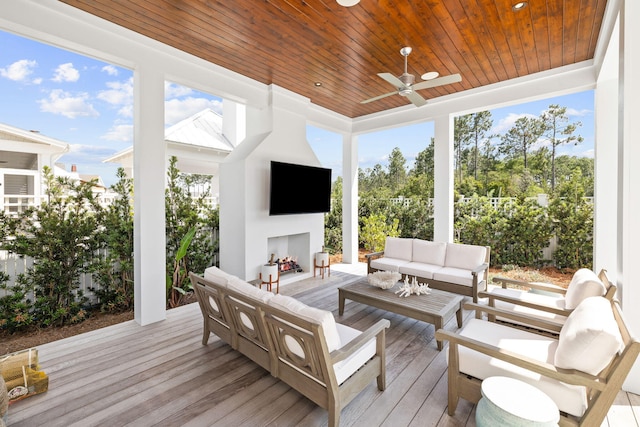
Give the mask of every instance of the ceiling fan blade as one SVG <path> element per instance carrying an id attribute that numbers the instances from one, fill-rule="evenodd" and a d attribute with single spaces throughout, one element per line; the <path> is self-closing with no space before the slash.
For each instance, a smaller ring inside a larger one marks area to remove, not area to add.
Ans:
<path id="1" fill-rule="evenodd" d="M 378 73 L 378 76 L 385 80 L 397 88 L 401 88 L 405 87 L 404 83 L 397 77 L 390 73 Z"/>
<path id="2" fill-rule="evenodd" d="M 406 95 L 406 96 L 416 107 L 420 107 L 426 104 L 426 100 L 420 95 L 417 92 L 413 91 L 411 93 Z"/>
<path id="3" fill-rule="evenodd" d="M 459 82 L 462 80 L 460 74 L 453 74 L 451 75 L 442 77 L 427 81 L 425 81 L 412 85 L 413 90 L 418 90 L 435 87 L 448 84 Z"/>
<path id="4" fill-rule="evenodd" d="M 360 102 L 362 104 L 363 104 L 375 101 L 392 95 L 395 95 L 399 92 L 395 91 L 393 92 L 392 92 L 377 96 Z"/>

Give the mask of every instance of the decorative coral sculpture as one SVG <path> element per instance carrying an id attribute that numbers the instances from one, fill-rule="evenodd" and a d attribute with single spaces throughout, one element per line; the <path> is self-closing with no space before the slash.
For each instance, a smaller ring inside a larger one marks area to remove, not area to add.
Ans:
<path id="1" fill-rule="evenodd" d="M 378 287 L 382 289 L 389 289 L 396 285 L 396 284 L 401 278 L 401 274 L 397 272 L 385 271 L 378 271 L 373 273 L 368 274 L 368 281 L 370 285 Z"/>
<path id="2" fill-rule="evenodd" d="M 431 293 L 431 291 L 427 283 L 422 284 L 418 283 L 417 279 L 418 278 L 414 276 L 410 284 L 409 279 L 406 275 L 403 285 L 394 293 L 399 294 L 399 297 L 407 297 L 413 294 L 418 295 L 427 295 Z"/>

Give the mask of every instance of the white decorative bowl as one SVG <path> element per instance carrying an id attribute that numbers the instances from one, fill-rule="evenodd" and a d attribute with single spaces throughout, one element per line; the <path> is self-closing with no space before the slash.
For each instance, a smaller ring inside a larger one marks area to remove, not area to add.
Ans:
<path id="1" fill-rule="evenodd" d="M 379 271 L 372 273 L 368 274 L 367 278 L 370 285 L 378 287 L 382 289 L 389 289 L 396 285 L 401 278 L 401 274 L 397 272 L 385 271 Z"/>

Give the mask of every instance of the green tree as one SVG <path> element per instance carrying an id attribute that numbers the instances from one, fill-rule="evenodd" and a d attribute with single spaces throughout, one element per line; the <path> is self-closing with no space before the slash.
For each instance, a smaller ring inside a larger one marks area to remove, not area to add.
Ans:
<path id="1" fill-rule="evenodd" d="M 45 166 L 43 170 L 46 197 L 40 206 L 26 210 L 17 221 L 10 222 L 12 239 L 5 240 L 5 246 L 10 252 L 33 258 L 33 265 L 23 277 L 19 278 L 20 285 L 27 289 L 33 289 L 36 296 L 31 313 L 37 324 L 43 326 L 60 325 L 82 321 L 86 314 L 84 306 L 87 300 L 79 288 L 81 274 L 91 270 L 95 252 L 99 246 L 100 225 L 98 221 L 98 214 L 101 209 L 93 192 L 96 182 L 77 182 L 64 177 L 55 177 L 50 168 Z"/>
<path id="2" fill-rule="evenodd" d="M 557 104 L 551 104 L 548 109 L 542 113 L 541 118 L 544 131 L 543 134 L 547 138 L 551 145 L 551 189 L 554 190 L 556 182 L 556 170 L 555 166 L 556 152 L 557 147 L 564 144 L 573 143 L 576 145 L 583 141 L 583 137 L 579 135 L 574 134 L 578 127 L 582 125 L 580 121 L 571 122 L 567 114 L 567 107 L 561 107 Z"/>
<path id="3" fill-rule="evenodd" d="M 397 192 L 405 184 L 406 178 L 406 171 L 405 166 L 406 160 L 399 148 L 394 148 L 389 156 L 388 177 L 388 182 L 392 192 Z"/>
<path id="4" fill-rule="evenodd" d="M 395 237 L 399 236 L 398 228 L 399 220 L 394 218 L 391 222 L 387 222 L 387 217 L 383 214 L 374 214 L 362 219 L 363 224 L 360 231 L 360 239 L 365 249 L 375 252 L 383 250 L 385 245 L 386 237 Z"/>
<path id="5" fill-rule="evenodd" d="M 94 277 L 100 286 L 91 289 L 99 298 L 100 308 L 104 311 L 125 311 L 133 308 L 134 284 L 133 234 L 134 230 L 132 202 L 133 190 L 133 182 L 131 178 L 127 178 L 123 168 L 118 168 L 117 174 L 118 182 L 110 188 L 117 195 L 111 204 L 101 212 L 100 221 L 102 225 L 100 238 L 102 239 L 106 252 L 105 256 L 94 264 Z"/>
<path id="6" fill-rule="evenodd" d="M 176 261 L 180 257 L 179 265 L 186 271 L 192 271 L 201 272 L 213 263 L 213 256 L 217 247 L 217 242 L 212 239 L 213 229 L 218 227 L 219 219 L 217 209 L 212 209 L 207 202 L 210 193 L 208 189 L 197 197 L 192 196 L 191 189 L 197 185 L 206 185 L 211 180 L 209 176 L 186 174 L 181 173 L 177 167 L 177 159 L 174 155 L 170 160 L 169 167 L 167 171 L 167 187 L 165 191 L 166 243 L 167 263 L 166 267 L 167 287 L 167 299 L 170 307 L 180 305 L 185 294 L 191 290 L 191 284 L 186 274 L 175 275 Z M 192 238 L 184 255 L 180 254 L 186 237 L 191 229 L 195 229 L 195 234 Z"/>
<path id="7" fill-rule="evenodd" d="M 490 110 L 470 114 L 471 136 L 470 134 L 471 143 L 473 146 L 473 176 L 477 181 L 478 177 L 479 155 L 482 144 L 490 140 L 488 133 L 493 125 L 493 121 Z"/>
<path id="8" fill-rule="evenodd" d="M 433 177 L 434 173 L 434 138 L 432 137 L 429 144 L 425 149 L 418 153 L 415 160 L 414 165 L 410 172 L 410 176 L 414 176 L 425 175 Z"/>
<path id="9" fill-rule="evenodd" d="M 552 200 L 548 209 L 553 222 L 558 246 L 554 253 L 554 259 L 557 267 L 576 269 L 584 267 L 592 269 L 593 259 L 593 205 L 585 200 L 583 182 L 580 169 L 576 168 L 570 180 L 558 186 L 558 194 Z"/>
<path id="10" fill-rule="evenodd" d="M 532 146 L 542 134 L 544 130 L 543 124 L 540 119 L 526 116 L 517 119 L 513 127 L 508 130 L 506 134 L 502 136 L 499 148 L 501 153 L 510 158 L 522 157 L 525 170 L 528 166 L 527 161 L 529 152 Z"/>
<path id="11" fill-rule="evenodd" d="M 325 238 L 324 236 L 325 248 L 331 253 L 342 253 L 342 212 L 343 182 L 342 177 L 339 176 L 333 184 L 331 198 L 331 207 L 330 212 L 326 214 L 324 218 L 325 228 Z"/>
<path id="12" fill-rule="evenodd" d="M 473 133 L 472 128 L 472 118 L 471 113 L 463 116 L 454 117 L 454 140 L 455 162 L 455 167 L 458 173 L 457 177 L 459 182 L 461 182 L 463 178 L 463 165 L 466 152 L 466 147 L 470 144 Z"/>

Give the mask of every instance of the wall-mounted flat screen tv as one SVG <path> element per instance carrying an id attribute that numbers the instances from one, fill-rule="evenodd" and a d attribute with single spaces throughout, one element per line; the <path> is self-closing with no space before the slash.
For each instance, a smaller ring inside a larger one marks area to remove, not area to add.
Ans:
<path id="1" fill-rule="evenodd" d="M 330 211 L 331 184 L 331 169 L 311 166 L 271 161 L 270 178 L 270 194 L 269 215 L 281 215 L 315 213 L 324 213 Z"/>

